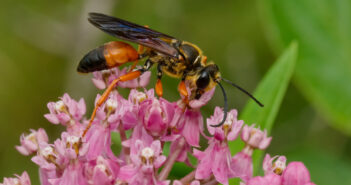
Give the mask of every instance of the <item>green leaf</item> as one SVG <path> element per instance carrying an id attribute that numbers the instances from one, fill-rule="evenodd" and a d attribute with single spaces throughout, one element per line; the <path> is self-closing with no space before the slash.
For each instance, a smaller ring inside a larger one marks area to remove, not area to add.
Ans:
<path id="1" fill-rule="evenodd" d="M 258 106 L 254 101 L 250 101 L 245 107 L 242 113 L 239 113 L 240 119 L 244 120 L 245 124 L 251 124 L 256 123 L 256 125 L 263 129 L 267 129 L 269 134 L 271 129 L 280 107 L 282 101 L 291 78 L 294 69 L 297 53 L 297 43 L 293 42 L 290 46 L 284 53 L 275 63 L 268 72 L 258 86 L 254 96 L 264 104 L 263 108 Z M 260 162 L 262 157 L 263 151 L 255 151 L 253 155 L 254 170 L 256 171 L 261 166 Z M 241 150 L 243 145 L 241 141 L 237 140 L 229 143 L 232 152 L 235 153 Z"/>
<path id="2" fill-rule="evenodd" d="M 323 116 L 329 120 L 330 125 L 351 136 L 351 87 L 350 83 L 351 79 L 351 1 L 343 0 L 296 0 L 292 1 L 272 0 L 259 1 L 264 24 L 272 44 L 278 52 L 293 40 L 298 40 L 300 54 L 296 66 L 296 74 L 294 79 L 298 87 L 304 95 Z"/>

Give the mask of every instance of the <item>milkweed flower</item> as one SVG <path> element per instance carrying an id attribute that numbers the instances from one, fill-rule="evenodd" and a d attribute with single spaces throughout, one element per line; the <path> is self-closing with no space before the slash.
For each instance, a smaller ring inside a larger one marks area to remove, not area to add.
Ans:
<path id="1" fill-rule="evenodd" d="M 266 154 L 263 163 L 263 169 L 266 175 L 262 177 L 259 176 L 249 179 L 246 185 L 315 185 L 311 181 L 309 172 L 305 166 L 302 162 L 290 162 L 286 167 L 286 156 L 275 156 L 271 158 L 269 154 Z"/>
<path id="2" fill-rule="evenodd" d="M 286 167 L 286 160 L 287 160 L 285 156 L 275 156 L 271 158 L 269 154 L 266 154 L 266 155 L 263 161 L 263 168 L 265 175 L 272 173 L 274 173 L 280 175 L 282 174 Z"/>
<path id="3" fill-rule="evenodd" d="M 309 172 L 305 166 L 302 162 L 290 162 L 284 171 L 282 175 L 282 185 L 313 185 L 313 184 L 310 179 L 310 175 Z"/>
<path id="4" fill-rule="evenodd" d="M 0 185 L 31 185 L 30 179 L 26 171 L 25 171 L 19 176 L 20 175 L 15 175 L 16 177 L 9 178 L 5 178 L 3 179 L 3 183 L 0 183 Z"/>
<path id="5" fill-rule="evenodd" d="M 218 182 L 224 184 L 228 184 L 228 178 L 232 176 L 231 163 L 231 155 L 230 150 L 227 144 L 227 141 L 231 141 L 237 138 L 243 124 L 243 120 L 237 120 L 237 110 L 231 110 L 228 115 L 224 123 L 221 127 L 211 127 L 211 125 L 217 125 L 222 121 L 224 114 L 222 109 L 216 106 L 214 114 L 211 118 L 207 119 L 207 125 L 209 132 L 214 136 L 209 139 L 209 144 L 207 148 L 204 152 L 194 149 L 194 155 L 198 158 L 199 162 L 196 171 L 195 177 L 198 179 L 205 179 L 209 177 L 213 174 Z"/>
<path id="6" fill-rule="evenodd" d="M 144 100 L 140 105 L 139 115 L 144 127 L 149 134 L 154 137 L 159 137 L 165 135 L 167 130 L 169 126 L 169 122 L 173 119 L 174 111 L 174 105 L 166 100 L 162 98 L 159 99 L 155 98 L 151 98 L 153 99 Z"/>
<path id="7" fill-rule="evenodd" d="M 93 161 L 88 162 L 90 163 L 86 163 L 84 171 L 84 176 L 87 177 L 89 185 L 90 184 L 103 185 L 107 185 L 116 183 L 117 177 L 119 173 L 120 167 L 118 162 L 105 158 L 101 156 L 99 156 Z"/>
<path id="8" fill-rule="evenodd" d="M 21 135 L 20 140 L 21 145 L 20 146 L 16 146 L 16 149 L 23 155 L 29 155 L 34 153 L 38 150 L 40 141 L 41 142 L 43 142 L 47 143 L 48 141 L 48 137 L 44 129 L 41 128 L 36 131 L 32 129 L 31 128 L 31 133 L 27 135 L 23 134 Z"/>
<path id="9" fill-rule="evenodd" d="M 253 174 L 252 155 L 254 149 L 258 149 L 263 150 L 268 147 L 272 138 L 267 136 L 267 132 L 266 130 L 262 131 L 258 128 L 253 127 L 255 126 L 254 124 L 250 126 L 244 125 L 244 126 L 241 133 L 241 137 L 242 141 L 244 141 L 246 145 L 242 151 L 238 153 L 232 158 L 231 165 L 233 173 L 234 176 L 239 177 L 245 182 L 251 178 Z"/>
<path id="10" fill-rule="evenodd" d="M 93 72 L 93 76 L 92 81 L 95 86 L 100 89 L 104 89 L 108 87 L 108 85 L 112 83 L 113 80 L 118 78 L 118 77 L 123 75 L 127 73 L 128 68 L 124 68 L 121 70 L 118 68 L 113 68 L 111 69 Z M 144 73 L 140 76 L 141 77 L 135 79 L 123 82 L 118 82 L 118 86 L 125 88 L 129 88 L 146 87 L 148 84 L 150 79 L 151 73 L 152 72 L 148 71 Z"/>
<path id="11" fill-rule="evenodd" d="M 30 134 L 22 134 L 20 138 L 20 145 L 15 147 L 22 155 L 31 156 L 32 161 L 39 167 L 39 177 L 41 185 L 149 185 L 218 184 L 216 183 L 228 184 L 228 178 L 240 178 L 242 184 L 249 185 L 313 185 L 307 168 L 301 162 L 292 162 L 285 166 L 286 158 L 282 156 L 271 157 L 266 155 L 263 165 L 265 176 L 253 177 L 252 152 L 257 149 L 263 150 L 267 148 L 272 138 L 268 136 L 267 131 L 251 126 L 245 125 L 243 120 L 237 120 L 238 112 L 234 109 L 228 112 L 225 122 L 219 127 L 211 127 L 218 124 L 223 120 L 224 112 L 220 107 L 216 107 L 212 116 L 206 120 L 206 127 L 210 136 L 204 134 L 204 119 L 200 108 L 207 104 L 214 94 L 215 88 L 205 92 L 199 99 L 189 99 L 182 97 L 177 101 L 173 102 L 155 96 L 154 89 L 145 89 L 150 77 L 150 73 L 145 73 L 140 77 L 134 80 L 117 83 L 116 87 L 127 87 L 132 88 L 127 98 L 118 93 L 117 89 L 113 89 L 105 102 L 97 109 L 95 119 L 84 137 L 82 135 L 88 123 L 89 116 L 85 115 L 86 111 L 85 101 L 81 99 L 77 101 L 73 99 L 66 93 L 56 102 L 49 102 L 47 106 L 50 112 L 43 116 L 50 122 L 57 125 L 62 125 L 66 128 L 61 134 L 60 138 L 50 142 L 44 129 L 32 130 Z M 115 68 L 110 70 L 93 73 L 93 83 L 100 89 L 106 88 L 113 80 L 126 73 L 127 68 L 120 70 Z M 170 180 L 169 175 L 176 162 L 184 163 L 193 170 L 182 178 Z M 29 177 L 25 171 L 21 176 L 14 178 L 5 178 L 3 184 L 10 185 L 21 183 L 21 185 L 30 185 Z M 239 135 L 245 146 L 240 152 L 232 154 L 228 143 L 238 139 Z M 191 91 L 186 82 L 188 93 L 192 98 Z M 96 104 L 101 95 L 97 95 L 95 100 Z M 115 150 L 114 146 L 119 146 L 119 152 Z M 120 141 L 111 138 L 118 136 Z M 201 138 L 207 142 L 200 143 Z M 195 162 L 189 158 L 195 158 Z"/>
<path id="12" fill-rule="evenodd" d="M 149 146 L 144 144 L 141 140 L 137 140 L 134 147 L 131 150 L 131 158 L 132 164 L 121 167 L 120 171 L 119 176 L 122 180 L 127 182 L 132 185 L 145 184 L 169 184 L 169 181 L 159 181 L 156 179 L 155 172 L 165 161 L 167 157 L 160 155 L 161 151 L 161 143 L 157 140 L 152 142 Z"/>
<path id="13" fill-rule="evenodd" d="M 82 126 L 80 122 L 82 118 L 86 111 L 86 108 L 84 99 L 80 99 L 78 102 L 74 100 L 66 93 L 60 98 L 60 100 L 56 102 L 49 102 L 47 105 L 48 108 L 50 113 L 44 115 L 45 118 L 50 122 L 54 124 L 58 124 L 60 123 L 65 126 L 66 126 L 68 132 L 73 132 L 77 134 L 83 129 Z"/>

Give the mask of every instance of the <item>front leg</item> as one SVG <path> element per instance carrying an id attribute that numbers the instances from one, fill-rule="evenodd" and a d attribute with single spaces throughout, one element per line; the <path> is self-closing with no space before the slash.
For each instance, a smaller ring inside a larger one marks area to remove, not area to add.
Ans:
<path id="1" fill-rule="evenodd" d="M 183 94 L 184 99 L 183 97 L 183 101 L 187 106 L 189 103 L 189 96 L 186 86 L 185 81 L 187 74 L 185 71 L 182 77 L 181 81 L 178 86 L 178 91 L 179 91 L 182 96 Z"/>
<path id="2" fill-rule="evenodd" d="M 156 94 L 160 97 L 164 96 L 163 95 L 163 89 L 161 80 L 163 73 L 162 68 L 161 70 L 162 65 L 160 62 L 157 67 L 157 80 L 155 88 L 156 92 Z"/>

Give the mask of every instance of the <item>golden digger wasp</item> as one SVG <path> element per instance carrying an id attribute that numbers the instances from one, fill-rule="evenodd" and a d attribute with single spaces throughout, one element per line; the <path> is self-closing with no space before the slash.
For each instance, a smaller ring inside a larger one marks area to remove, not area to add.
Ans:
<path id="1" fill-rule="evenodd" d="M 199 47 L 191 43 L 177 39 L 173 37 L 139 25 L 114 17 L 98 13 L 90 13 L 88 20 L 95 26 L 108 34 L 118 38 L 124 40 L 139 44 L 138 50 L 134 49 L 131 45 L 120 41 L 113 41 L 105 44 L 91 51 L 83 57 L 77 68 L 78 72 L 85 73 L 107 69 L 119 66 L 128 62 L 134 62 L 129 72 L 114 80 L 105 91 L 97 103 L 91 116 L 89 124 L 83 134 L 84 136 L 94 120 L 97 109 L 103 104 L 114 87 L 120 81 L 127 81 L 137 78 L 143 73 L 148 70 L 155 64 L 157 64 L 157 80 L 155 88 L 156 94 L 161 97 L 163 93 L 161 80 L 163 73 L 172 77 L 181 79 L 178 89 L 180 93 L 184 96 L 186 101 L 200 98 L 203 93 L 208 91 L 218 84 L 222 91 L 224 99 L 224 116 L 222 121 L 217 125 L 212 125 L 215 127 L 221 126 L 226 120 L 228 108 L 226 92 L 220 82 L 222 80 L 237 88 L 246 94 L 255 101 L 258 105 L 263 106 L 258 100 L 245 90 L 232 82 L 221 77 L 218 66 L 211 62 L 207 63 L 207 58 Z M 134 69 L 139 59 L 147 58 L 142 68 L 138 69 Z M 186 88 L 185 82 L 186 80 L 191 90 L 190 97 Z"/>

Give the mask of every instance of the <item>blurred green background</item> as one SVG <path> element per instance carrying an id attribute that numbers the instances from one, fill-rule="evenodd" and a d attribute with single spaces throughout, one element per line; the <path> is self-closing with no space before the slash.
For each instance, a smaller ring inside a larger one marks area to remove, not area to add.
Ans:
<path id="1" fill-rule="evenodd" d="M 0 82 L 1 86 L 0 97 L 1 132 L 0 137 L 0 178 L 24 171 L 28 171 L 34 184 L 38 184 L 37 167 L 30 161 L 30 157 L 21 156 L 13 147 L 19 144 L 19 135 L 31 128 L 36 129 L 42 127 L 46 129 L 52 142 L 58 137 L 61 127 L 48 123 L 42 115 L 48 112 L 46 106 L 47 102 L 56 100 L 66 92 L 76 99 L 84 96 L 90 114 L 94 98 L 97 91 L 91 82 L 91 75 L 80 75 L 76 73 L 76 67 L 81 57 L 89 50 L 113 39 L 87 23 L 87 13 L 93 11 L 114 15 L 150 27 L 178 38 L 192 42 L 201 47 L 207 56 L 218 64 L 223 76 L 239 84 L 249 91 L 253 91 L 267 70 L 292 40 L 298 40 L 299 46 L 297 66 L 272 131 L 273 141 L 267 151 L 272 155 L 286 155 L 289 161 L 303 161 L 310 171 L 313 182 L 320 185 L 341 184 L 351 184 L 351 14 L 351 0 L 258 0 L 254 1 L 224 0 L 220 1 L 152 0 L 147 1 L 125 0 L 69 0 L 55 1 L 33 0 L 2 0 L 0 8 Z M 230 107 L 238 109 L 240 113 L 248 98 L 237 90 L 228 86 Z M 176 90 L 177 80 L 165 77 L 165 97 L 175 101 L 179 96 Z M 206 116 L 210 115 L 216 105 L 222 106 L 222 95 L 217 91 L 214 99 L 203 110 Z"/>

